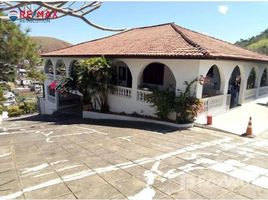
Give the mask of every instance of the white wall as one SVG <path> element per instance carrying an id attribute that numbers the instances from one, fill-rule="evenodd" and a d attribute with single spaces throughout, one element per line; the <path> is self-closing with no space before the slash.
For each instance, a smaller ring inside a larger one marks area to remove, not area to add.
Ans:
<path id="1" fill-rule="evenodd" d="M 157 62 L 161 63 L 167 66 L 170 70 L 166 70 L 164 79 L 166 84 L 170 80 L 173 74 L 176 81 L 176 91 L 185 89 L 184 80 L 189 82 L 202 75 L 205 77 L 211 66 L 216 65 L 220 71 L 221 83 L 220 93 L 227 94 L 228 91 L 229 79 L 235 66 L 239 66 L 241 74 L 241 85 L 240 89 L 239 102 L 243 103 L 246 90 L 247 79 L 251 69 L 255 66 L 256 72 L 256 84 L 259 88 L 262 73 L 267 64 L 256 62 L 236 61 L 214 60 L 181 59 L 158 59 L 152 58 L 148 59 L 130 58 L 119 58 L 114 61 L 121 61 L 127 64 L 132 75 L 132 99 L 125 99 L 119 96 L 111 95 L 109 97 L 110 110 L 113 112 L 124 112 L 130 114 L 134 112 L 145 115 L 154 115 L 155 111 L 151 106 L 146 103 L 137 101 L 137 89 L 141 79 L 144 68 L 150 64 L 150 63 Z M 66 73 L 68 76 L 70 64 L 75 60 L 78 60 L 83 58 L 75 57 L 68 58 L 62 57 L 53 57 L 49 58 L 52 62 L 54 69 L 58 60 L 62 59 L 66 66 Z M 199 98 L 202 98 L 202 85 L 196 83 L 192 89 L 192 93 Z M 57 109 L 57 105 L 58 97 L 55 104 L 50 102 L 45 105 L 50 108 L 49 110 Z M 46 87 L 52 81 L 46 80 L 45 83 L 45 91 L 47 95 Z M 54 74 L 54 80 L 57 78 Z"/>

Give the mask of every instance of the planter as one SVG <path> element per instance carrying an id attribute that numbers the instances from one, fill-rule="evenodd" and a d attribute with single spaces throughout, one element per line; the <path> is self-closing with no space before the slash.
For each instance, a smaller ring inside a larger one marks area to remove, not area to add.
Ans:
<path id="1" fill-rule="evenodd" d="M 83 118 L 96 119 L 115 120 L 130 121 L 134 121 L 152 123 L 159 124 L 173 127 L 178 128 L 191 128 L 193 127 L 193 123 L 187 124 L 178 124 L 170 122 L 156 120 L 143 118 L 134 117 L 130 116 L 118 115 L 116 114 L 102 113 L 90 111 L 83 111 Z"/>

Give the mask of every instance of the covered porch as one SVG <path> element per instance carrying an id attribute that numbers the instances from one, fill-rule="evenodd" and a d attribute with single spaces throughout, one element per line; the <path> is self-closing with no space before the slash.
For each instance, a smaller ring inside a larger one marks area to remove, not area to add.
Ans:
<path id="1" fill-rule="evenodd" d="M 108 98 L 110 111 L 116 113 L 137 114 L 147 116 L 155 116 L 155 110 L 150 104 L 146 102 L 145 96 L 156 88 L 160 90 L 168 89 L 177 93 L 185 89 L 184 81 L 191 81 L 198 77 L 198 80 L 192 89 L 191 94 L 199 98 L 203 99 L 204 107 L 203 115 L 211 114 L 216 115 L 224 112 L 229 109 L 243 104 L 244 103 L 268 94 L 267 66 L 261 63 L 234 61 L 206 60 L 174 59 L 143 59 L 119 58 L 113 60 L 113 64 L 116 74 L 116 79 L 113 92 L 111 91 Z M 64 75 L 71 76 L 75 66 L 74 62 L 82 58 L 54 57 L 46 59 L 45 71 L 47 75 L 46 85 L 55 80 L 59 80 Z M 62 107 L 62 98 L 57 91 L 54 95 L 49 89 L 49 87 L 45 87 L 46 100 L 52 103 L 55 111 Z M 203 84 L 200 80 L 204 79 Z M 68 102 L 72 103 L 72 99 Z"/>

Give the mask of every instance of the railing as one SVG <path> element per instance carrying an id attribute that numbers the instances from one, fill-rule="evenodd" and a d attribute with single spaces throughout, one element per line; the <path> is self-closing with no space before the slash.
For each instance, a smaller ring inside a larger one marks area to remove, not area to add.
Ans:
<path id="1" fill-rule="evenodd" d="M 265 87 L 260 87 L 259 90 L 259 96 L 266 95 L 268 95 L 268 86 L 263 86 Z"/>
<path id="2" fill-rule="evenodd" d="M 146 96 L 147 94 L 151 94 L 153 92 L 149 91 L 141 90 L 137 90 L 137 101 L 146 102 Z"/>
<path id="3" fill-rule="evenodd" d="M 121 96 L 119 97 L 131 98 L 132 96 L 132 89 L 130 88 L 118 86 L 115 86 L 111 93 L 114 95 Z"/>
<path id="4" fill-rule="evenodd" d="M 251 89 L 247 89 L 245 95 L 245 100 L 254 99 L 256 97 L 257 89 L 258 88 L 255 88 Z"/>
<path id="5" fill-rule="evenodd" d="M 50 95 L 47 96 L 48 101 L 55 103 L 55 97 L 54 97 Z"/>
<path id="6" fill-rule="evenodd" d="M 54 74 L 46 73 L 46 77 L 50 80 L 54 80 Z"/>
<path id="7" fill-rule="evenodd" d="M 230 105 L 231 95 L 229 94 L 227 95 L 221 95 L 205 98 L 202 99 L 203 105 L 203 113 L 211 115 L 215 115 L 221 113 L 222 113 L 229 109 Z"/>

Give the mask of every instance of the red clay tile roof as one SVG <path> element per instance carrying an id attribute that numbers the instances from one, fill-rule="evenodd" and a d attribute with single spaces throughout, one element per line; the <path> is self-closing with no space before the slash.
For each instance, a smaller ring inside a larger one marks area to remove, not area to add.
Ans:
<path id="1" fill-rule="evenodd" d="M 268 62 L 268 56 L 262 55 L 236 46 L 218 39 L 192 31 L 179 26 L 173 23 L 167 23 L 169 24 L 164 24 L 146 27 L 135 28 L 110 36 L 82 43 L 58 50 L 43 54 L 41 56 L 48 57 L 63 56 L 67 57 L 74 56 L 78 57 L 83 56 L 98 56 L 102 55 L 106 56 L 123 57 L 169 57 L 180 58 L 213 59 L 247 60 Z"/>

